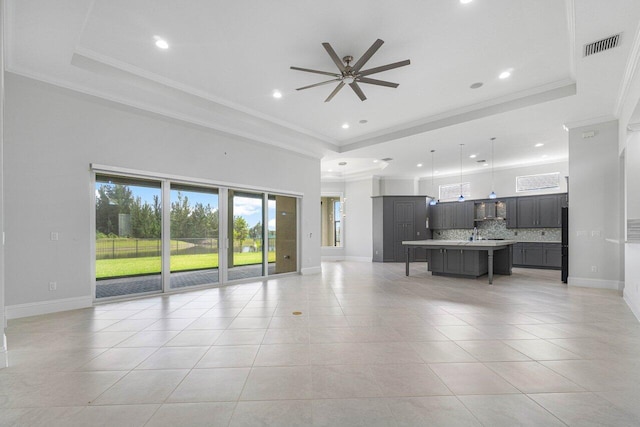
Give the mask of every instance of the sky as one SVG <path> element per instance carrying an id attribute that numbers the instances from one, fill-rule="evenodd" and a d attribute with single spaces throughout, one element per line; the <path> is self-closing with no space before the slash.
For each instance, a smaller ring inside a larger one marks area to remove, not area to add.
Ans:
<path id="1" fill-rule="evenodd" d="M 246 197 L 239 197 L 237 195 L 234 199 L 234 215 L 244 217 L 250 228 L 262 221 L 261 207 L 262 199 L 258 199 Z M 205 207 L 208 203 L 214 209 L 218 209 L 218 195 L 216 194 L 180 190 L 183 195 L 188 197 L 189 204 L 193 206 L 197 203 L 202 203 Z M 160 188 L 154 188 L 141 186 L 129 185 L 134 197 L 139 197 L 145 202 L 152 204 L 154 195 L 160 196 L 161 192 Z M 269 230 L 275 230 L 275 200 L 269 200 L 268 207 L 268 226 Z M 172 202 L 177 200 L 178 191 L 172 189 L 171 196 Z M 97 194 L 97 189 L 104 183 L 96 183 L 96 196 Z"/>

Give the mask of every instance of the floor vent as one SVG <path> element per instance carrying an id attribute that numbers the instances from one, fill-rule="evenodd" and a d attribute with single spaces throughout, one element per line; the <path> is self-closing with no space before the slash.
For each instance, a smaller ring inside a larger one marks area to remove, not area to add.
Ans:
<path id="1" fill-rule="evenodd" d="M 617 34 L 601 40 L 584 45 L 584 57 L 588 56 L 610 49 L 614 48 L 618 46 L 621 34 Z"/>

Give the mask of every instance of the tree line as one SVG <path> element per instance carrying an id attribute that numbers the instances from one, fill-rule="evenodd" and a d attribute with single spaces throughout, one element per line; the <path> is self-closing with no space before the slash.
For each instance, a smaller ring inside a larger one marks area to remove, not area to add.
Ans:
<path id="1" fill-rule="evenodd" d="M 159 196 L 153 195 L 153 202 L 143 201 L 141 197 L 134 197 L 131 190 L 128 186 L 120 184 L 101 184 L 97 190 L 96 205 L 96 226 L 98 238 L 107 238 L 127 237 L 136 238 L 161 238 L 161 205 Z M 219 212 L 209 204 L 198 202 L 192 206 L 187 196 L 178 191 L 176 202 L 171 202 L 170 223 L 170 233 L 172 239 L 188 238 L 210 238 L 219 236 Z M 233 220 L 233 239 L 241 245 L 243 241 L 249 238 L 256 240 L 262 240 L 262 224 L 259 222 L 251 228 L 243 217 L 235 216 Z M 120 214 L 128 215 L 128 221 L 130 226 L 122 228 Z"/>

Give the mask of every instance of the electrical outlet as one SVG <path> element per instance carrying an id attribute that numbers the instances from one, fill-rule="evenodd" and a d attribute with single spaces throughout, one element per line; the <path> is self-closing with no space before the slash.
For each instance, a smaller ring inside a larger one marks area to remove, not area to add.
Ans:
<path id="1" fill-rule="evenodd" d="M 51 232 L 50 235 L 50 239 L 51 241 L 55 241 L 59 240 L 59 233 L 57 232 Z"/>
<path id="2" fill-rule="evenodd" d="M 57 289 L 57 283 L 55 282 L 49 282 L 49 291 L 56 291 Z"/>
<path id="3" fill-rule="evenodd" d="M 597 272 L 598 270 L 598 269 L 596 265 L 592 265 L 591 268 L 591 272 Z"/>

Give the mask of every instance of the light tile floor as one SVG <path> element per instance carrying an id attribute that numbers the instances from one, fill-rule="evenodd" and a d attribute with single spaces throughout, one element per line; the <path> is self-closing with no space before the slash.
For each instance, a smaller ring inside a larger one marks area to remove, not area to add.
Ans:
<path id="1" fill-rule="evenodd" d="M 514 269 L 513 276 L 498 276 L 490 287 L 485 277 L 477 280 L 431 277 L 424 267 L 414 263 L 411 278 L 404 277 L 404 264 L 325 262 L 322 275 L 281 277 L 257 282 L 105 304 L 86 309 L 10 321 L 7 331 L 9 367 L 0 370 L 0 426 L 26 426 L 198 426 L 312 425 L 317 426 L 552 426 L 573 425 L 640 426 L 640 325 L 617 292 L 567 287 L 560 282 L 558 271 Z"/>

